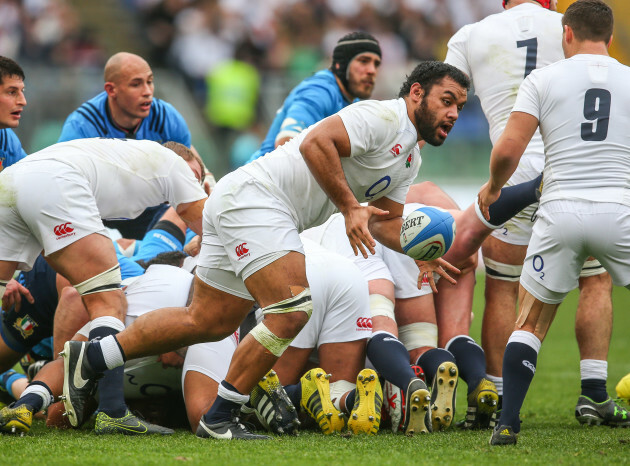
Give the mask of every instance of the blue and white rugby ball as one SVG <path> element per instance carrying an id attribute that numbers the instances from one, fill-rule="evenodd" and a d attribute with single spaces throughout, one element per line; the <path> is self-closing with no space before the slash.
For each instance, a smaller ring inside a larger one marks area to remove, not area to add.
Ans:
<path id="1" fill-rule="evenodd" d="M 403 221 L 400 233 L 400 243 L 405 254 L 416 260 L 428 261 L 436 259 L 444 255 L 452 245 L 455 237 L 455 221 L 452 215 L 445 210 L 434 207 L 423 206 L 410 213 Z"/>

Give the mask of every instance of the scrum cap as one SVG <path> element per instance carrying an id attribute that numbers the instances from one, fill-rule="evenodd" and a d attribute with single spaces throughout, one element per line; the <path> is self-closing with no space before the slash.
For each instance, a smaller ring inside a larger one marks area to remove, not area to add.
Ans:
<path id="1" fill-rule="evenodd" d="M 545 8 L 549 9 L 550 7 L 550 0 L 534 0 L 536 1 L 542 5 Z M 505 9 L 506 4 L 508 0 L 503 0 L 503 6 Z"/>
<path id="2" fill-rule="evenodd" d="M 381 57 L 381 50 L 378 41 L 370 34 L 363 32 L 352 32 L 342 37 L 337 43 L 334 49 L 331 70 L 341 81 L 347 90 L 348 84 L 348 65 L 357 55 L 368 52 L 374 53 Z"/>

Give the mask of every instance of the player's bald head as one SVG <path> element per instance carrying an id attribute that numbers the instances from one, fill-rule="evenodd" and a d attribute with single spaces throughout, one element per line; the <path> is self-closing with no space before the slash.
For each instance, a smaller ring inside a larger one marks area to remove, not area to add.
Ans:
<path id="1" fill-rule="evenodd" d="M 149 65 L 142 57 L 135 54 L 124 52 L 119 52 L 110 57 L 106 63 L 104 70 L 104 82 L 118 82 L 123 75 L 140 71 L 152 70 Z"/>

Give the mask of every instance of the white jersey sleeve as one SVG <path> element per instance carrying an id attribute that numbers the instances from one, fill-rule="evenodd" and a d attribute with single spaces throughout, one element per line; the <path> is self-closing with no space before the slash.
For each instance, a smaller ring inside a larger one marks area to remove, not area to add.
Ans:
<path id="1" fill-rule="evenodd" d="M 451 38 L 448 43 L 448 50 L 444 62 L 457 68 L 468 75 L 473 80 L 473 74 L 469 65 L 468 52 L 468 46 L 470 33 L 475 24 L 471 24 L 463 27 L 454 35 Z"/>

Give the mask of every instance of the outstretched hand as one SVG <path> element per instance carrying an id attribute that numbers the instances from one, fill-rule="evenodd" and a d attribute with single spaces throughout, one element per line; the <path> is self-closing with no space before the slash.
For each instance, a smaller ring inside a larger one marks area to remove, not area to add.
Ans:
<path id="1" fill-rule="evenodd" d="M 34 303 L 34 299 L 29 290 L 14 279 L 11 279 L 8 283 L 4 294 L 2 298 L 2 309 L 6 311 L 10 309 L 14 304 L 16 311 L 19 311 L 21 305 L 22 295 L 26 298 L 28 302 L 32 304 Z"/>
<path id="2" fill-rule="evenodd" d="M 486 220 L 490 221 L 489 206 L 492 204 L 500 197 L 501 191 L 491 191 L 490 188 L 489 182 L 486 182 L 481 188 L 478 195 L 478 204 L 481 212 Z"/>
<path id="3" fill-rule="evenodd" d="M 359 251 L 365 259 L 369 258 L 366 249 L 373 255 L 375 254 L 375 247 L 376 243 L 371 234 L 368 227 L 369 220 L 373 216 L 387 216 L 389 212 L 373 206 L 359 206 L 350 209 L 343 213 L 345 221 L 347 235 L 354 253 L 357 256 Z"/>
<path id="4" fill-rule="evenodd" d="M 436 273 L 440 276 L 448 281 L 452 284 L 456 284 L 457 282 L 449 273 L 458 274 L 462 273 L 458 268 L 441 258 L 430 261 L 423 261 L 415 260 L 416 264 L 420 272 L 418 279 L 418 288 L 420 288 L 423 275 L 428 278 L 430 286 L 434 293 L 438 292 L 435 282 L 434 273 Z"/>

